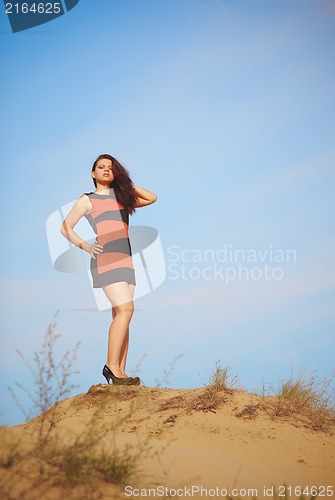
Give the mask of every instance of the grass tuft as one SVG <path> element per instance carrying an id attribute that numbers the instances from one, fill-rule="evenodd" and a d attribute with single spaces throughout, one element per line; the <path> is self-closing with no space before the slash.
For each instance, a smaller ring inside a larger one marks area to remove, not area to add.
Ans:
<path id="1" fill-rule="evenodd" d="M 219 360 L 216 364 L 215 368 L 210 375 L 209 384 L 212 387 L 217 390 L 222 390 L 231 389 L 235 385 L 236 385 L 238 381 L 238 377 L 232 373 L 232 370 L 230 366 L 221 367 Z"/>
<path id="2" fill-rule="evenodd" d="M 292 374 L 288 380 L 281 382 L 278 389 L 270 387 L 275 396 L 272 412 L 272 417 L 282 417 L 295 420 L 301 423 L 305 426 L 314 430 L 328 431 L 335 423 L 335 413 L 334 398 L 327 392 L 332 381 L 332 377 L 322 380 L 312 372 L 302 370 L 295 379 Z"/>
<path id="3" fill-rule="evenodd" d="M 27 411 L 21 403 L 12 387 L 8 388 L 17 405 L 26 417 L 26 421 L 37 415 L 46 411 L 69 395 L 78 385 L 71 384 L 69 380 L 72 375 L 79 373 L 72 370 L 72 366 L 77 357 L 77 352 L 81 343 L 79 341 L 72 351 L 68 351 L 58 359 L 55 358 L 55 345 L 60 336 L 56 332 L 56 328 L 58 312 L 56 312 L 52 321 L 49 325 L 43 339 L 42 350 L 34 352 L 34 365 L 31 364 L 21 352 L 17 349 L 18 354 L 33 377 L 32 384 L 34 391 L 31 390 L 19 383 L 15 384 L 28 398 L 33 406 Z"/>
<path id="4" fill-rule="evenodd" d="M 79 408 L 93 407 L 94 411 L 83 432 L 64 436 L 58 429 L 58 423 L 61 416 L 60 403 L 76 387 L 70 381 L 70 375 L 77 373 L 72 370 L 79 344 L 74 349 L 57 360 L 54 354 L 56 341 L 61 336 L 56 333 L 56 314 L 45 334 L 41 350 L 34 353 L 33 363 L 28 362 L 26 358 L 18 351 L 26 366 L 33 377 L 33 390 L 29 390 L 20 384 L 15 385 L 25 393 L 33 406 L 28 412 L 21 404 L 14 391 L 9 390 L 28 421 L 31 415 L 39 415 L 30 420 L 27 434 L 29 445 L 23 447 L 20 442 L 9 446 L 0 454 L 0 468 L 7 473 L 0 484 L 9 499 L 15 490 L 19 491 L 20 498 L 34 496 L 44 498 L 43 488 L 52 487 L 73 493 L 75 488 L 88 487 L 89 498 L 93 498 L 92 491 L 99 495 L 100 488 L 107 484 L 114 484 L 117 488 L 138 478 L 138 472 L 142 459 L 151 452 L 150 435 L 144 434 L 140 436 L 135 446 L 120 446 L 116 444 L 123 426 L 131 421 L 136 410 L 136 396 L 139 388 L 129 387 L 110 387 L 105 385 L 93 386 L 80 400 Z M 119 400 L 132 400 L 130 407 L 122 417 L 114 420 L 111 426 L 106 428 L 105 416 L 115 408 Z M 13 479 L 24 470 L 24 482 L 20 483 Z"/>
<path id="5" fill-rule="evenodd" d="M 217 409 L 229 400 L 227 398 L 233 394 L 232 386 L 237 383 L 237 376 L 232 374 L 230 366 L 221 367 L 219 360 L 210 376 L 209 381 L 205 387 L 203 392 L 192 399 L 188 405 L 187 410 L 190 411 L 200 411 L 216 413 Z"/>

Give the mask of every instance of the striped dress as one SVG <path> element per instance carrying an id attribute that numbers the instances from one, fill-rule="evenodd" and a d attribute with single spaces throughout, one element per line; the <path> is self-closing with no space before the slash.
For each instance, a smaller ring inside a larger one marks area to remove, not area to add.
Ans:
<path id="1" fill-rule="evenodd" d="M 90 266 L 93 282 L 93 288 L 100 288 L 113 283 L 124 281 L 135 285 L 136 283 L 130 242 L 128 233 L 129 221 L 129 214 L 123 206 L 117 202 L 113 189 L 110 189 L 110 194 L 106 195 L 101 195 L 94 193 L 85 193 L 89 198 L 92 205 L 92 211 L 85 216 L 97 236 L 96 240 L 103 248 L 103 253 L 97 255 L 95 259 L 91 258 Z"/>

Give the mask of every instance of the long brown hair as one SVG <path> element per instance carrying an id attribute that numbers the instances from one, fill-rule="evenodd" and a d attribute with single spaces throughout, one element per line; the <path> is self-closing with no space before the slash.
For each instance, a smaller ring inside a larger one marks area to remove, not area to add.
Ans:
<path id="1" fill-rule="evenodd" d="M 119 163 L 115 158 L 108 154 L 101 154 L 95 161 L 92 168 L 92 172 L 95 171 L 96 166 L 98 161 L 102 159 L 107 159 L 111 160 L 112 164 L 112 171 L 114 175 L 114 179 L 111 184 L 110 187 L 114 190 L 117 201 L 131 214 L 136 211 L 135 207 L 137 199 L 134 189 L 134 185 L 130 177 L 128 170 Z M 96 188 L 96 180 L 93 178 L 94 184 Z"/>

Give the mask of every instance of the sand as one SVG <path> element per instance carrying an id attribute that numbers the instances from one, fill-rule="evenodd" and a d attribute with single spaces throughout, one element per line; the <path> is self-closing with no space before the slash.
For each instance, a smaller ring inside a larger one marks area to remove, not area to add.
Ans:
<path id="1" fill-rule="evenodd" d="M 276 397 L 254 395 L 241 390 L 223 389 L 215 391 L 207 388 L 191 389 L 152 388 L 143 386 L 119 387 L 100 384 L 91 387 L 88 392 L 62 401 L 49 411 L 24 425 L 0 428 L 1 450 L 0 485 L 3 498 L 116 498 L 167 498 L 169 493 L 171 498 L 224 498 L 228 495 L 244 498 L 272 498 L 274 493 L 285 496 L 284 484 L 288 498 L 299 498 L 302 491 L 307 499 L 317 491 L 320 497 L 330 498 L 334 497 L 335 459 L 334 418 L 324 419 L 306 409 L 279 408 Z M 120 486 L 95 471 L 91 462 L 87 467 L 88 473 L 75 460 L 69 461 L 73 449 L 77 449 L 76 458 L 93 455 L 93 447 L 71 448 L 76 439 L 83 441 L 84 436 L 96 438 L 95 451 L 104 449 L 124 457 L 134 457 L 134 471 Z M 39 456 L 42 449 L 45 454 L 44 458 Z M 43 435 L 46 444 L 43 449 Z"/>

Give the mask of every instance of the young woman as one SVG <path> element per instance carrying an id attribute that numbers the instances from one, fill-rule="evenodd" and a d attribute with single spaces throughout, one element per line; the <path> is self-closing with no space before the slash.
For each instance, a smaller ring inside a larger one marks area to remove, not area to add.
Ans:
<path id="1" fill-rule="evenodd" d="M 157 195 L 145 189 L 133 185 L 128 172 L 115 158 L 107 154 L 103 154 L 96 159 L 93 165 L 91 173 L 96 191 L 83 194 L 76 202 L 63 223 L 61 229 L 61 234 L 67 238 L 71 243 L 88 252 L 91 256 L 91 271 L 94 288 L 102 288 L 112 306 L 112 320 L 108 336 L 108 349 L 107 360 L 102 372 L 108 383 L 111 378 L 114 384 L 131 385 L 140 383 L 139 377 L 128 377 L 125 370 L 129 343 L 129 326 L 134 310 L 133 300 L 134 290 L 136 284 L 130 244 L 128 234 L 129 214 L 134 213 L 137 208 L 153 204 L 157 199 Z M 78 236 L 73 229 L 83 216 L 87 219 L 97 236 L 96 241 L 91 245 Z"/>

